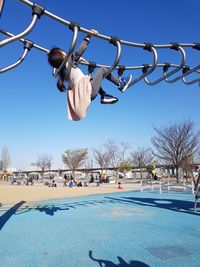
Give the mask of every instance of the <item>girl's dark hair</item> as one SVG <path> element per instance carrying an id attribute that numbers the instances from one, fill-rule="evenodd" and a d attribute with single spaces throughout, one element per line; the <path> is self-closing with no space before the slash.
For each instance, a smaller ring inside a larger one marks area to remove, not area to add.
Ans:
<path id="1" fill-rule="evenodd" d="M 49 53 L 48 54 L 48 61 L 50 65 L 54 68 L 58 69 L 62 63 L 63 61 L 63 56 L 62 51 L 61 49 L 56 47 L 56 48 L 51 49 Z M 65 71 L 65 67 L 64 67 L 59 74 L 59 78 L 57 83 L 57 87 L 61 93 L 66 91 L 66 88 L 64 84 L 65 80 L 64 76 Z"/>

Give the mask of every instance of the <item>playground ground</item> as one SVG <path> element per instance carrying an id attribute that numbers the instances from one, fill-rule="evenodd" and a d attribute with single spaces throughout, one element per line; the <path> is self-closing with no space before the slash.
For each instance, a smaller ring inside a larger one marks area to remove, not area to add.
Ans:
<path id="1" fill-rule="evenodd" d="M 1 266 L 6 267 L 18 266 L 23 267 L 31 266 L 66 267 L 85 267 L 100 266 L 111 267 L 115 266 L 126 267 L 130 266 L 137 267 L 157 266 L 176 267 L 200 267 L 200 256 L 199 252 L 200 242 L 199 218 L 200 208 L 196 214 L 193 210 L 194 199 L 191 192 L 165 192 L 161 194 L 157 191 L 131 191 L 125 192 L 121 192 L 61 199 L 57 200 L 32 202 L 20 201 L 7 209 L 3 204 L 0 208 L 0 250 Z"/>

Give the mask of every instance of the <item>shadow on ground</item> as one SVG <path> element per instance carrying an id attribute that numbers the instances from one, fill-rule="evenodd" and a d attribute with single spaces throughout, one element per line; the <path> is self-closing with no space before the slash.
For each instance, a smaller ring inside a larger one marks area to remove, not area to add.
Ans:
<path id="1" fill-rule="evenodd" d="M 195 213 L 194 210 L 194 202 L 190 201 L 173 199 L 169 198 L 149 198 L 143 197 L 145 198 L 139 197 L 141 198 L 135 197 L 122 197 L 118 198 L 110 197 L 104 197 L 107 199 L 120 202 L 121 203 L 126 203 L 131 205 L 131 204 L 143 206 L 148 206 L 163 209 L 165 209 L 177 212 L 187 213 L 193 215 L 200 216 L 200 213 Z"/>
<path id="2" fill-rule="evenodd" d="M 133 205 L 148 206 L 162 209 L 173 210 L 171 211 L 186 213 L 197 216 L 200 216 L 200 213 L 196 213 L 192 210 L 194 210 L 194 202 L 186 200 L 179 200 L 171 198 L 165 198 L 145 197 L 105 197 L 100 200 L 88 200 L 78 201 L 66 203 L 60 203 L 43 205 L 27 206 L 19 210 L 16 214 L 24 213 L 33 210 L 37 211 L 42 212 L 47 215 L 53 216 L 55 212 L 68 210 L 73 209 L 77 209 L 81 207 L 97 206 L 101 205 L 112 204 L 119 204 L 131 206 Z"/>
<path id="3" fill-rule="evenodd" d="M 97 206 L 101 205 L 114 204 L 119 204 L 131 206 L 133 205 L 148 206 L 156 208 L 171 210 L 177 212 L 186 213 L 197 216 L 200 216 L 200 213 L 194 213 L 193 208 L 194 204 L 192 201 L 180 200 L 170 198 L 138 197 L 117 197 L 119 198 L 111 197 L 105 197 L 100 200 L 88 200 L 69 202 L 70 203 L 43 204 L 23 205 L 27 202 L 23 201 L 18 203 L 9 209 L 2 215 L 0 217 L 0 231 L 7 221 L 14 215 L 19 215 L 27 212 L 34 211 L 38 211 L 46 215 L 53 216 L 56 212 L 67 211 L 71 209 L 77 209 L 81 207 Z"/>
<path id="4" fill-rule="evenodd" d="M 129 261 L 129 263 L 125 261 L 122 257 L 118 256 L 117 258 L 119 262 L 119 263 L 116 264 L 109 260 L 100 259 L 94 258 L 93 254 L 92 256 L 92 252 L 90 249 L 89 254 L 89 258 L 93 261 L 98 263 L 100 267 L 104 266 L 105 267 L 116 267 L 114 266 L 123 267 L 150 267 L 150 266 L 140 261 L 134 260 Z"/>
<path id="5" fill-rule="evenodd" d="M 16 212 L 25 202 L 26 201 L 22 201 L 18 203 L 9 209 L 1 216 L 0 217 L 0 229 L 1 231 L 3 227 L 11 217 L 15 214 L 16 214 Z"/>

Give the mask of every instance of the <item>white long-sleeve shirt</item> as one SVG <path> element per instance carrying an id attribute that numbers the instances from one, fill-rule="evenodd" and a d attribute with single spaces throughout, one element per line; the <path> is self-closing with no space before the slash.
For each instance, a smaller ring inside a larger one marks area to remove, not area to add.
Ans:
<path id="1" fill-rule="evenodd" d="M 78 84 L 79 81 L 85 76 L 83 72 L 78 67 L 74 68 L 73 66 L 68 66 L 72 63 L 68 62 L 66 64 L 66 68 L 69 73 L 70 71 L 69 75 L 67 72 L 66 74 L 67 76 L 66 77 L 68 84 L 68 89 L 71 89 Z"/>
<path id="2" fill-rule="evenodd" d="M 85 117 L 86 115 L 87 110 L 91 102 L 91 98 L 92 88 L 90 81 L 90 77 L 88 75 L 84 75 L 84 74 L 77 66 L 78 63 L 83 53 L 86 49 L 89 42 L 89 41 L 86 37 L 79 48 L 77 53 L 70 58 L 66 64 L 65 80 L 68 82 L 68 99 L 67 97 L 68 105 L 68 119 L 71 120 L 77 121 Z"/>

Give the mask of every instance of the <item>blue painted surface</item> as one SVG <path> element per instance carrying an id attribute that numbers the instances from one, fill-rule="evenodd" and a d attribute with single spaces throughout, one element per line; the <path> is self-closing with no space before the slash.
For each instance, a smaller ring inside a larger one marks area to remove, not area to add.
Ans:
<path id="1" fill-rule="evenodd" d="M 23 267 L 31 266 L 66 267 L 79 267 L 101 266 L 110 267 L 114 266 L 155 267 L 163 266 L 178 267 L 200 267 L 199 249 L 200 245 L 200 231 L 199 227 L 200 213 L 193 213 L 193 198 L 191 194 L 183 193 L 177 193 L 137 192 L 133 192 L 110 194 L 34 203 L 33 204 L 19 203 L 8 210 L 4 210 L 4 206 L 0 207 L 0 265 L 4 267 L 16 266 Z"/>

